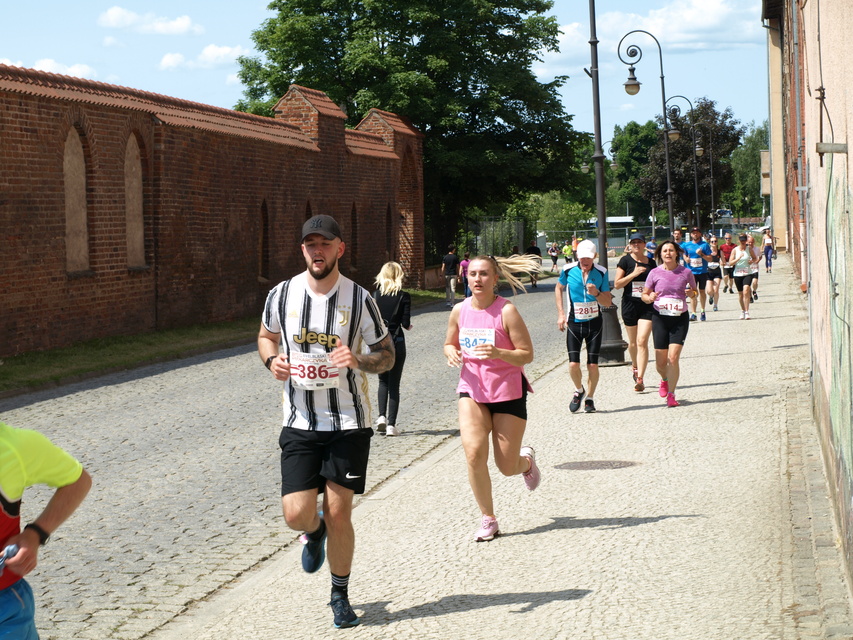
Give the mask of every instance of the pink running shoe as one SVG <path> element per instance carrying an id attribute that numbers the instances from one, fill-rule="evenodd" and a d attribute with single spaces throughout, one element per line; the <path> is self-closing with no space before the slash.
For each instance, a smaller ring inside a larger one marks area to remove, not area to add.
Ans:
<path id="1" fill-rule="evenodd" d="M 483 515 L 480 529 L 476 532 L 474 537 L 476 542 L 490 541 L 500 534 L 497 519 L 491 516 Z"/>
<path id="2" fill-rule="evenodd" d="M 540 472 L 535 460 L 535 452 L 533 448 L 528 446 L 523 446 L 520 451 L 520 455 L 529 459 L 531 464 L 530 469 L 522 474 L 526 488 L 530 491 L 535 490 L 539 485 L 541 478 Z"/>
<path id="3" fill-rule="evenodd" d="M 668 391 L 668 380 L 661 380 L 659 387 L 659 397 L 663 398 L 667 397 Z"/>
<path id="4" fill-rule="evenodd" d="M 679 403 L 676 401 L 674 392 L 672 393 L 668 393 L 667 396 L 667 406 L 670 408 L 679 406 Z"/>

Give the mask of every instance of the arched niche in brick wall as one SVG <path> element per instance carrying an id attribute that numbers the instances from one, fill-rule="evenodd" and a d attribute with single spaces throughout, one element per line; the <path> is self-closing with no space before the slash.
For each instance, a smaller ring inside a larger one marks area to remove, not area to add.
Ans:
<path id="1" fill-rule="evenodd" d="M 385 224 L 386 241 L 385 243 L 386 261 L 396 261 L 396 238 L 395 227 L 393 218 L 391 204 L 386 205 Z"/>
<path id="2" fill-rule="evenodd" d="M 66 247 L 66 268 L 68 273 L 77 273 L 89 270 L 89 254 L 87 187 L 87 166 L 83 143 L 80 133 L 75 127 L 71 127 L 65 140 L 63 156 L 63 173 L 66 227 L 65 241 Z"/>
<path id="3" fill-rule="evenodd" d="M 392 240 L 395 244 L 401 265 L 408 274 L 420 271 L 421 265 L 415 266 L 416 254 L 413 240 L 415 236 L 415 215 L 419 208 L 420 185 L 418 179 L 417 165 L 412 150 L 408 149 L 403 158 L 396 207 L 399 214 L 398 224 L 394 226 L 395 236 Z"/>
<path id="4" fill-rule="evenodd" d="M 124 162 L 125 196 L 126 232 L 127 240 L 127 264 L 129 268 L 140 268 L 146 265 L 144 236 L 143 179 L 142 156 L 138 140 L 135 134 L 130 134 L 127 140 Z"/>

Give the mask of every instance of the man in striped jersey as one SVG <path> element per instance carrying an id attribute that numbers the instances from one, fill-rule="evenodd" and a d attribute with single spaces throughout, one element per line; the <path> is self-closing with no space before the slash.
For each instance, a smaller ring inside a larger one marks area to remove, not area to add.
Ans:
<path id="1" fill-rule="evenodd" d="M 277 285 L 268 295 L 258 338 L 259 356 L 277 380 L 284 382 L 283 402 L 284 420 L 280 437 L 283 511 L 287 526 L 303 532 L 302 567 L 311 574 L 322 566 L 325 556 L 324 544 L 328 536 L 329 565 L 332 575 L 332 606 L 336 628 L 355 627 L 360 621 L 349 604 L 347 590 L 354 549 L 354 532 L 351 519 L 353 496 L 364 492 L 370 440 L 373 434 L 366 373 L 379 374 L 392 368 L 395 358 L 393 344 L 373 298 L 364 289 L 340 274 L 338 261 L 346 251 L 337 222 L 328 215 L 316 215 L 303 224 L 301 249 L 307 265 L 306 271 Z M 324 492 L 323 511 L 317 514 L 317 495 Z"/>

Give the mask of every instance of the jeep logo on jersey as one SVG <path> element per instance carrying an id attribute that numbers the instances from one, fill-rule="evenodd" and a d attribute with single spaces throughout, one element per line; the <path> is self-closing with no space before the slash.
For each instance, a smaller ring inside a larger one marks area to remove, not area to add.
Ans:
<path id="1" fill-rule="evenodd" d="M 293 341 L 299 344 L 307 343 L 308 344 L 319 344 L 322 346 L 327 346 L 333 348 L 341 344 L 341 338 L 335 334 L 317 333 L 312 331 L 308 331 L 304 327 L 299 335 L 293 334 Z"/>

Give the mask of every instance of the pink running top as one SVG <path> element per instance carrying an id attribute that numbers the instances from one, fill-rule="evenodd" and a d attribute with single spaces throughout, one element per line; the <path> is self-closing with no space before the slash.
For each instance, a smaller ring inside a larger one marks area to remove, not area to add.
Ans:
<path id="1" fill-rule="evenodd" d="M 515 347 L 503 326 L 502 317 L 502 310 L 507 301 L 504 297 L 497 296 L 494 302 L 487 308 L 483 310 L 474 309 L 471 305 L 472 298 L 467 298 L 461 303 L 459 321 L 459 339 L 463 354 L 463 361 L 457 393 L 468 393 L 473 400 L 482 403 L 491 403 L 519 399 L 522 395 L 522 384 L 526 385 L 528 392 L 533 392 L 532 388 L 524 375 L 523 367 L 514 365 L 497 358 L 479 359 L 468 355 L 465 350 L 477 344 L 492 343 L 499 349 L 514 349 Z"/>

